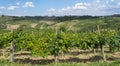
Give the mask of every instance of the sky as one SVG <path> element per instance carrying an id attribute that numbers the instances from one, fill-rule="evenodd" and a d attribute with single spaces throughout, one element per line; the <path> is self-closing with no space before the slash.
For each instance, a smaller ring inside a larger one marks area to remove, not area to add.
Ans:
<path id="1" fill-rule="evenodd" d="M 100 16 L 105 15 L 120 14 L 120 0 L 0 0 L 0 15 L 4 15 L 19 16 L 57 16 L 72 15 L 79 15 L 77 16 L 85 15 Z"/>

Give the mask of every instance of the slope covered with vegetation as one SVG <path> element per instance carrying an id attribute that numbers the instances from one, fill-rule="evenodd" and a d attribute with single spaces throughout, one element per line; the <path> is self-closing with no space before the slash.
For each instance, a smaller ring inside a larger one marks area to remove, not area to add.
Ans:
<path id="1" fill-rule="evenodd" d="M 3 29 L 11 28 L 12 31 L 12 27 L 12 26 L 19 25 L 19 27 L 23 27 L 24 26 L 25 28 L 25 26 L 30 28 L 30 27 L 32 28 L 33 27 L 37 29 L 46 28 L 44 29 L 52 28 L 54 29 L 56 27 L 61 28 L 59 27 L 63 27 L 67 29 L 67 30 L 80 31 L 80 32 L 83 31 L 81 32 L 91 31 L 95 31 L 97 29 L 96 26 L 99 25 L 101 29 L 108 29 L 106 28 L 118 30 L 120 29 L 119 25 L 120 27 L 120 17 L 115 15 L 109 16 L 103 16 L 105 17 L 99 16 L 93 16 L 95 17 L 91 16 L 63 16 L 59 17 L 51 16 L 52 17 L 44 16 L 33 16 L 29 17 L 29 16 L 24 17 L 8 16 L 2 15 L 0 18 L 0 30 L 1 28 L 3 32 Z M 19 28 L 17 27 L 13 27 L 14 28 Z"/>
<path id="2" fill-rule="evenodd" d="M 59 17 L 51 16 L 53 17 L 43 16 L 45 17 L 40 16 L 28 17 L 30 16 L 22 17 L 10 16 L 6 16 L 2 15 L 0 18 L 0 30 L 1 28 L 0 35 L 0 49 L 4 50 L 3 51 L 2 55 L 8 57 L 10 57 L 10 62 L 13 62 L 14 60 L 14 52 L 16 53 L 20 51 L 26 51 L 30 52 L 30 57 L 26 60 L 25 58 L 24 60 L 16 59 L 16 57 L 15 56 L 15 60 L 19 60 L 22 62 L 23 60 L 23 63 L 29 61 L 27 62 L 36 63 L 46 62 L 50 63 L 53 61 L 54 58 L 55 62 L 54 64 L 57 65 L 55 66 L 59 65 L 58 61 L 62 62 L 66 62 L 68 63 L 73 62 L 77 62 L 79 66 L 79 62 L 83 62 L 86 63 L 98 61 L 98 62 L 102 60 L 105 61 L 106 64 L 108 60 L 108 66 L 110 61 L 111 62 L 110 64 L 115 63 L 112 61 L 119 59 L 120 59 L 119 53 L 120 45 L 120 33 L 119 29 L 120 23 L 120 17 L 115 15 L 113 16 L 103 16 L 105 17 L 98 16 L 94 17 L 90 16 L 65 16 Z M 31 56 L 34 57 L 41 57 L 43 58 L 42 61 L 37 60 L 32 60 L 32 62 L 31 61 Z M 5 53 L 6 50 L 7 52 L 6 47 L 8 50 L 9 53 L 10 51 L 10 56 Z M 3 62 L 10 63 L 6 61 L 5 61 Z M 79 55 L 83 55 L 82 57 Z M 87 58 L 85 57 L 83 56 L 87 56 Z M 77 53 L 77 54 L 75 53 L 76 51 Z M 49 61 L 45 61 L 46 60 L 47 60 Z M 62 56 L 62 60 L 61 58 Z"/>

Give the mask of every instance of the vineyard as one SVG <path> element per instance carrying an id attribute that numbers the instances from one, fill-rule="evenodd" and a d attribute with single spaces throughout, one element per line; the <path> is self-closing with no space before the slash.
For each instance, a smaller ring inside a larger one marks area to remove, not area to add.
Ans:
<path id="1" fill-rule="evenodd" d="M 74 61 L 72 62 L 72 60 L 68 61 L 67 60 L 66 56 L 68 57 L 75 58 L 76 62 L 78 58 L 74 57 L 74 55 L 73 51 L 77 51 L 79 54 L 80 55 L 84 54 L 85 56 L 92 54 L 93 59 L 95 59 L 94 57 L 100 58 L 100 60 L 97 59 L 93 61 L 97 66 L 97 63 L 94 62 L 101 62 L 101 61 L 108 66 L 112 65 L 112 63 L 110 64 L 108 63 L 111 62 L 116 63 L 112 61 L 116 60 L 119 60 L 120 56 L 116 57 L 112 56 L 116 53 L 118 53 L 119 56 L 120 48 L 120 35 L 118 30 L 109 28 L 100 28 L 101 26 L 102 25 L 98 24 L 103 22 L 99 21 L 97 25 L 95 24 L 97 26 L 94 26 L 95 30 L 85 31 L 83 31 L 87 28 L 82 29 L 79 31 L 69 30 L 74 26 L 78 26 L 81 24 L 78 24 L 80 22 L 77 22 L 72 25 L 68 27 L 65 26 L 66 23 L 69 24 L 69 25 L 74 22 L 70 22 L 70 24 L 67 21 L 64 25 L 60 26 L 55 26 L 58 25 L 63 24 L 62 22 L 57 24 L 52 22 L 53 23 L 49 24 L 39 23 L 36 27 L 38 28 L 32 28 L 28 26 L 24 25 L 23 25 L 17 29 L 5 32 L 1 32 L 0 37 L 0 42 L 1 56 L 6 57 L 5 59 L 8 61 L 0 61 L 0 63 L 5 62 L 10 63 L 10 65 L 12 61 L 13 65 L 14 65 L 16 61 L 15 57 L 15 53 L 23 51 L 27 51 L 33 57 L 37 57 L 35 58 L 42 57 L 44 60 L 40 62 L 42 62 L 48 65 L 46 61 L 43 61 L 46 60 L 51 56 L 54 62 L 53 62 L 55 66 L 59 66 L 60 62 L 61 64 L 63 63 L 63 66 L 67 66 L 67 63 L 69 64 L 70 63 L 74 63 Z M 77 63 L 87 63 L 87 62 L 91 63 L 92 61 L 90 61 L 91 59 L 87 60 L 79 61 Z M 86 55 L 85 55 L 85 51 L 88 54 Z M 71 66 L 76 66 L 71 64 L 70 64 Z M 79 53 L 82 51 L 84 53 Z M 61 60 L 60 58 L 62 58 L 62 62 Z M 21 63 L 20 60 L 19 60 L 20 64 Z M 119 61 L 118 61 L 118 65 L 119 65 Z M 52 64 L 49 62 L 48 62 L 48 63 Z M 66 62 L 65 65 L 64 62 L 65 62 Z M 91 66 L 93 66 L 92 63 Z M 52 25 L 53 27 L 50 26 Z M 44 28 L 47 27 L 49 28 Z M 77 65 L 80 66 L 79 64 Z M 86 25 L 85 27 L 87 27 Z M 33 64 L 32 62 L 31 64 Z M 4 66 L 4 64 L 2 65 Z M 102 63 L 101 64 L 102 66 Z"/>

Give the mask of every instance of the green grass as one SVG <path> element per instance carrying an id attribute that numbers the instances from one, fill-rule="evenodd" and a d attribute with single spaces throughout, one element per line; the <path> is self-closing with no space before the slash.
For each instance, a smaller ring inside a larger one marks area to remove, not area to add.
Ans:
<path id="1" fill-rule="evenodd" d="M 101 62 L 97 62 L 85 63 L 81 63 L 71 62 L 65 63 L 67 62 L 64 63 L 60 63 L 62 62 L 56 64 L 58 65 L 55 65 L 55 63 L 48 64 L 44 64 L 44 65 L 43 64 L 39 64 L 33 65 L 29 63 L 25 64 L 18 62 L 14 62 L 12 63 L 8 61 L 1 59 L 0 62 L 0 66 L 115 66 L 120 66 L 120 60 L 116 60 L 116 61 L 110 63 L 109 61 L 109 63 L 107 62 L 99 61 Z"/>
<path id="2" fill-rule="evenodd" d="M 9 30 L 1 29 L 0 28 L 0 33 L 4 33 L 11 32 Z"/>

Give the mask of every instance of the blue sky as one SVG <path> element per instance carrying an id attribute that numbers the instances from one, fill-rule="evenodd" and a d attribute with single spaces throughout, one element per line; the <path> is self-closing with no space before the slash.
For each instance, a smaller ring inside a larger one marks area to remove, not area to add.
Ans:
<path id="1" fill-rule="evenodd" d="M 46 15 L 51 16 L 56 16 L 71 15 L 94 15 L 92 16 L 99 15 L 107 15 L 116 14 L 120 14 L 120 0 L 0 0 L 0 15 L 2 14 L 7 15 L 22 16 L 48 16 Z"/>

